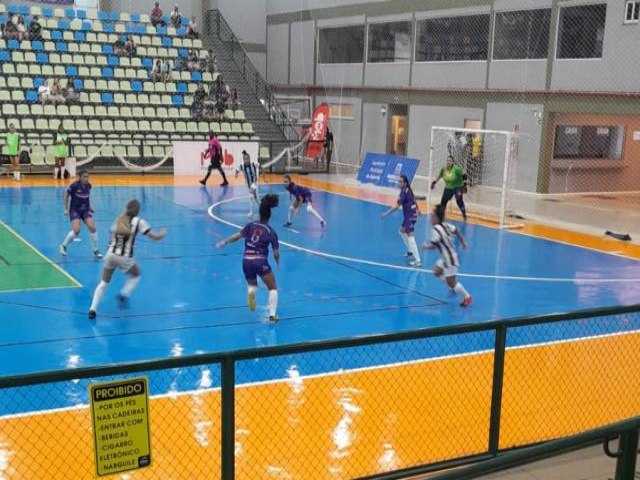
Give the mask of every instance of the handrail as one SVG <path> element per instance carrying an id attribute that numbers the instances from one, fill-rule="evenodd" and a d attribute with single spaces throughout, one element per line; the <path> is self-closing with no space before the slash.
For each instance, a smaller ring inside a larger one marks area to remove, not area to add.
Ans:
<path id="1" fill-rule="evenodd" d="M 272 120 L 279 128 L 285 138 L 289 141 L 299 141 L 299 135 L 297 130 L 290 121 L 284 110 L 276 99 L 275 94 L 254 65 L 241 43 L 224 17 L 218 9 L 207 10 L 208 32 L 214 35 L 221 41 L 227 43 L 234 62 L 239 69 L 243 77 L 253 89 L 257 97 L 263 104 Z"/>
<path id="2" fill-rule="evenodd" d="M 57 370 L 39 373 L 0 377 L 0 389 L 6 388 L 114 375 L 119 374 L 187 367 L 205 364 L 220 363 L 229 358 L 237 361 L 343 348 L 354 347 L 461 334 L 491 331 L 506 327 L 511 328 L 547 323 L 555 323 L 573 320 L 640 312 L 640 304 L 634 305 L 608 307 L 526 317 L 516 317 L 507 319 L 440 327 L 428 327 L 402 332 L 379 334 L 329 340 L 322 340 L 291 344 L 219 352 L 108 365 Z"/>

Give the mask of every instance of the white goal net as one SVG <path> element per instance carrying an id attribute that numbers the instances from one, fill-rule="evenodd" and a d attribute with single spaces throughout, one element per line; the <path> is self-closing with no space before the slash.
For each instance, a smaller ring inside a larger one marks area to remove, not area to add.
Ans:
<path id="1" fill-rule="evenodd" d="M 464 170 L 466 188 L 462 188 L 462 196 L 453 194 L 447 204 L 447 213 L 450 217 L 458 218 L 462 216 L 458 202 L 463 199 L 467 216 L 497 225 L 501 228 L 516 228 L 522 225 L 514 212 L 511 200 L 517 165 L 519 132 L 481 130 L 433 126 L 431 132 L 430 153 L 429 157 L 427 206 L 429 210 L 444 199 L 446 171 L 441 170 L 446 167 L 449 157 Z M 430 189 L 432 182 L 439 178 L 441 171 L 445 174 L 436 184 L 434 189 Z"/>

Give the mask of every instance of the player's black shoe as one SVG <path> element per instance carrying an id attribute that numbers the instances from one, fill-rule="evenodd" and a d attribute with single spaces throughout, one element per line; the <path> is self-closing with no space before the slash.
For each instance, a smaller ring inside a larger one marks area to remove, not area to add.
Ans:
<path id="1" fill-rule="evenodd" d="M 97 315 L 96 311 L 92 310 L 89 310 L 88 314 L 88 318 L 91 319 L 95 319 Z"/>

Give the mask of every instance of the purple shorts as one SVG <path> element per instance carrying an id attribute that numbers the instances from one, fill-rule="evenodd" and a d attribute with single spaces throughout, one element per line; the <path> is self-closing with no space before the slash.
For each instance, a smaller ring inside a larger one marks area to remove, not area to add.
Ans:
<path id="1" fill-rule="evenodd" d="M 405 218 L 401 226 L 401 228 L 403 228 L 405 233 L 409 234 L 414 232 L 414 228 L 417 221 L 417 219 L 415 218 Z"/>
<path id="2" fill-rule="evenodd" d="M 303 204 L 308 203 L 312 203 L 312 196 L 310 192 L 307 194 L 297 196 L 297 199 L 303 203 Z"/>
<path id="3" fill-rule="evenodd" d="M 74 209 L 70 209 L 69 214 L 70 220 L 72 221 L 78 219 L 82 220 L 84 223 L 88 218 L 92 218 L 92 213 L 90 210 L 86 210 L 78 211 Z"/>
<path id="4" fill-rule="evenodd" d="M 261 277 L 268 274 L 272 271 L 267 259 L 266 258 L 250 259 L 243 259 L 243 271 L 246 279 L 252 281 L 256 281 L 258 276 Z"/>

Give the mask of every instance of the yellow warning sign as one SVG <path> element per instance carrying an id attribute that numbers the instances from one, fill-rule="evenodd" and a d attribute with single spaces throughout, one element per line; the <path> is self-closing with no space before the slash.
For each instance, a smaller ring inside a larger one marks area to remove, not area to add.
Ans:
<path id="1" fill-rule="evenodd" d="M 148 398 L 148 381 L 147 377 L 141 377 L 114 382 L 93 384 L 89 385 L 97 475 L 101 476 L 145 467 L 151 464 Z"/>

